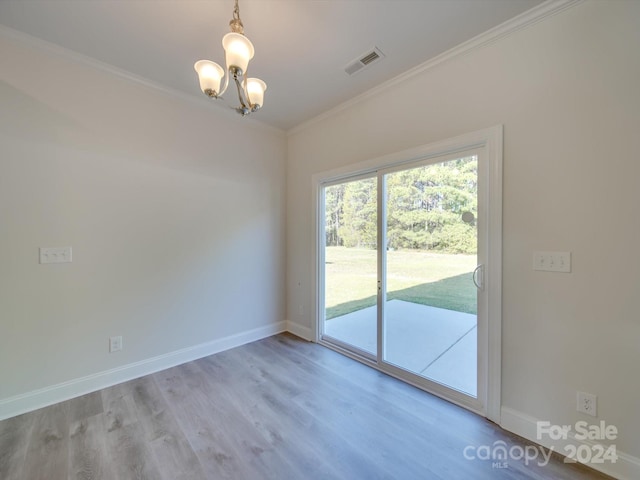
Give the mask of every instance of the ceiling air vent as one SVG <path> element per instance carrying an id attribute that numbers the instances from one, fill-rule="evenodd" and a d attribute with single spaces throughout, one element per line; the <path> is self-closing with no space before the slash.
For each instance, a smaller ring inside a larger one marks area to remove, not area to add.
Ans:
<path id="1" fill-rule="evenodd" d="M 365 53 L 345 67 L 345 72 L 350 75 L 352 75 L 373 64 L 382 59 L 384 55 L 376 46 L 373 49 Z"/>

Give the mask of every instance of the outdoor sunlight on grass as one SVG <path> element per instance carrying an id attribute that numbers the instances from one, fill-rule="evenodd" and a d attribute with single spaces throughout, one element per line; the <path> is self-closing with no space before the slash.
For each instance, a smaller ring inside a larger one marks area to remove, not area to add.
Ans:
<path id="1" fill-rule="evenodd" d="M 472 280 L 472 274 L 477 262 L 475 255 L 435 253 L 417 250 L 387 251 L 387 283 L 388 289 L 387 300 L 398 299 L 468 313 L 476 314 L 476 289 Z M 376 265 L 376 251 L 371 249 L 339 247 L 326 247 L 326 292 L 325 303 L 327 320 L 367 307 L 375 305 L 377 284 Z"/>

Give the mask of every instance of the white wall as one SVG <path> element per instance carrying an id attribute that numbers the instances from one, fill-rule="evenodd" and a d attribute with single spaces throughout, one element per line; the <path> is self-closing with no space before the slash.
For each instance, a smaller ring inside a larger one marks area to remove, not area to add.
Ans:
<path id="1" fill-rule="evenodd" d="M 284 327 L 284 214 L 286 138 L 283 133 L 242 118 L 231 111 L 169 95 L 5 34 L 0 35 L 0 327 L 0 402 L 9 401 L 6 414 L 16 410 L 30 393 L 44 388 L 250 331 L 271 333 Z M 73 246 L 73 264 L 38 265 L 38 247 Z M 123 335 L 124 351 L 108 354 L 108 336 Z"/>
<path id="2" fill-rule="evenodd" d="M 503 318 L 503 411 L 524 422 L 534 419 L 572 425 L 579 420 L 597 420 L 576 413 L 576 390 L 598 394 L 598 418 L 619 427 L 618 450 L 640 458 L 640 394 L 637 371 L 640 360 L 640 318 L 638 298 L 640 281 L 640 226 L 637 195 L 640 172 L 637 141 L 640 130 L 640 2 L 589 1 L 573 7 L 490 44 L 417 75 L 385 91 L 290 133 L 287 175 L 287 314 L 299 332 L 311 329 L 312 293 L 310 289 L 313 252 L 310 185 L 313 174 L 503 123 L 504 127 Z M 571 250 L 574 272 L 565 275 L 531 271 L 533 250 Z"/>

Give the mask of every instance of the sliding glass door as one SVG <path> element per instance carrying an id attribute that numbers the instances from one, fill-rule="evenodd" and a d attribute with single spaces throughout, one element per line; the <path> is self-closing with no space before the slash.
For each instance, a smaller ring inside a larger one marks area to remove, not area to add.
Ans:
<path id="1" fill-rule="evenodd" d="M 477 393 L 477 289 L 473 280 L 473 273 L 477 266 L 477 156 L 471 156 L 408 168 L 383 174 L 385 215 L 382 224 L 386 249 L 383 253 L 385 294 L 383 314 L 382 360 L 397 368 L 475 397 Z"/>
<path id="2" fill-rule="evenodd" d="M 322 286 L 320 342 L 367 362 L 386 372 L 441 395 L 472 404 L 478 396 L 480 366 L 478 358 L 487 356 L 478 345 L 479 334 L 486 336 L 486 324 L 478 316 L 478 304 L 482 301 L 483 253 L 479 247 L 479 228 L 483 229 L 482 206 L 479 195 L 478 152 L 472 150 L 454 155 L 430 159 L 376 171 L 364 176 L 343 179 L 322 185 L 322 262 L 320 276 Z"/>
<path id="3" fill-rule="evenodd" d="M 377 176 L 352 180 L 329 186 L 324 189 L 325 234 L 324 265 L 325 290 L 324 303 L 324 337 L 334 343 L 340 345 L 368 358 L 375 359 L 377 355 L 377 227 Z"/>

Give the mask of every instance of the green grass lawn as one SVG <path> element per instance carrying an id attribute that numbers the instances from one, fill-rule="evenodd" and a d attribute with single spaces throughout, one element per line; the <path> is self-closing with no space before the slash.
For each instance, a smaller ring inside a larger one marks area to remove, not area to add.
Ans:
<path id="1" fill-rule="evenodd" d="M 398 299 L 468 313 L 476 314 L 476 289 L 472 280 L 472 273 L 477 263 L 476 255 L 441 254 L 423 251 L 407 250 L 387 252 L 387 300 Z M 325 303 L 327 320 L 374 305 L 376 301 L 377 278 L 375 250 L 340 247 L 326 247 L 326 294 Z"/>

